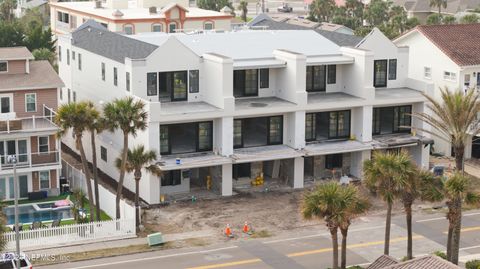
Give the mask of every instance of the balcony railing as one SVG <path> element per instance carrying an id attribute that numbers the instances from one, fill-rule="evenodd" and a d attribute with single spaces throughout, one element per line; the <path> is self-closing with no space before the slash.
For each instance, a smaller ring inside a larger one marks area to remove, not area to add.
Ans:
<path id="1" fill-rule="evenodd" d="M 17 168 L 31 168 L 44 166 L 59 165 L 61 160 L 60 159 L 60 151 L 48 151 L 50 152 L 33 153 L 15 154 L 17 161 Z M 9 155 L 0 155 L 0 171 L 13 168 L 13 164 L 9 163 L 7 159 Z"/>
<path id="2" fill-rule="evenodd" d="M 12 133 L 17 132 L 27 132 L 47 130 L 55 130 L 58 128 L 53 121 L 56 114 L 52 109 L 44 105 L 43 106 L 43 116 L 35 116 L 20 118 L 4 119 L 0 120 L 0 134 Z"/>

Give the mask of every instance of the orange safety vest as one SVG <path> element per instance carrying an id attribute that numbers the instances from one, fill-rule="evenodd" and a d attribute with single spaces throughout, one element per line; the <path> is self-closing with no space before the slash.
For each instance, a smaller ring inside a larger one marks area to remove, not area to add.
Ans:
<path id="1" fill-rule="evenodd" d="M 230 227 L 226 227 L 225 231 L 225 235 L 228 236 L 232 235 L 231 234 L 231 228 Z"/>
<path id="2" fill-rule="evenodd" d="M 248 233 L 249 232 L 249 228 L 248 224 L 245 223 L 243 227 L 243 231 L 244 233 Z"/>

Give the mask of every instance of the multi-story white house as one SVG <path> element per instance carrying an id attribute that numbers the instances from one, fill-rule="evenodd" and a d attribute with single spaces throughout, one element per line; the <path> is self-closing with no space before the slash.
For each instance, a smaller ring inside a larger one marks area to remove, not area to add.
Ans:
<path id="1" fill-rule="evenodd" d="M 480 24 L 459 24 L 457 25 L 433 25 L 429 26 L 425 25 L 419 26 L 398 38 L 393 42 L 400 46 L 407 46 L 409 49 L 409 77 L 425 82 L 434 84 L 434 90 L 432 94 L 435 98 L 440 99 L 440 88 L 446 87 L 450 90 L 465 90 L 469 88 L 480 89 L 480 54 L 475 46 L 480 40 Z M 465 157 L 468 158 L 473 157 L 480 158 L 480 138 L 476 138 L 466 146 Z M 436 138 L 434 148 L 435 152 L 450 156 L 453 154 L 450 144 L 441 139 Z"/>
<path id="2" fill-rule="evenodd" d="M 148 203 L 158 203 L 161 194 L 186 193 L 192 190 L 206 189 L 211 181 L 211 191 L 226 196 L 231 195 L 236 189 L 249 188 L 251 179 L 263 176 L 266 182 L 300 188 L 308 181 L 345 175 L 361 178 L 363 161 L 369 158 L 372 150 L 407 148 L 417 163 L 424 167 L 428 165 L 429 140 L 418 134 L 412 134 L 405 126 L 422 127 L 422 123 L 411 118 L 410 113 L 424 110 L 424 98 L 418 89 L 427 89 L 429 85 L 407 78 L 408 49 L 397 47 L 376 29 L 355 48 L 341 47 L 312 31 L 243 31 L 219 33 L 185 34 L 152 33 L 129 36 L 112 33 L 93 21 L 89 21 L 70 35 L 58 39 L 62 57 L 59 63 L 60 75 L 66 83 L 63 96 L 73 96 L 64 102 L 84 99 L 93 100 L 99 105 L 117 98 L 132 96 L 145 102 L 149 115 L 148 129 L 130 140 L 131 145 L 143 144 L 159 153 L 158 162 L 164 172 L 162 179 L 146 174 L 142 180 L 140 194 Z M 99 135 L 100 169 L 115 178 L 119 178 L 114 163 L 122 147 L 121 135 L 106 132 Z M 126 178 L 126 186 L 132 190 L 135 184 L 131 178 Z M 73 148 L 72 141 L 63 141 Z"/>
<path id="3" fill-rule="evenodd" d="M 94 19 L 103 25 L 111 31 L 124 33 L 128 35 L 146 32 L 168 32 L 202 30 L 230 30 L 232 15 L 227 13 L 212 11 L 189 6 L 189 0 L 183 0 L 168 1 L 162 0 L 108 0 L 106 1 L 84 1 L 50 2 L 51 26 L 52 32 L 56 35 L 70 33 L 89 19 Z"/>
<path id="4" fill-rule="evenodd" d="M 0 48 L 0 200 L 14 200 L 14 188 L 13 165 L 9 160 L 11 155 L 16 156 L 20 198 L 24 199 L 28 198 L 30 192 L 37 199 L 46 195 L 58 195 L 60 188 L 59 173 L 61 168 L 60 145 L 60 140 L 55 137 L 59 129 L 53 122 L 53 114 L 58 104 L 59 88 L 65 86 L 48 61 L 34 61 L 31 53 L 24 47 L 14 47 L 10 48 Z"/>

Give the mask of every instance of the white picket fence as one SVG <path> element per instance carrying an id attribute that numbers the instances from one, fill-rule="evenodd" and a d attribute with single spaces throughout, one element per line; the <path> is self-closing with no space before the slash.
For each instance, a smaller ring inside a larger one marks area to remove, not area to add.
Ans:
<path id="1" fill-rule="evenodd" d="M 136 236 L 135 219 L 119 219 L 117 220 L 113 220 L 80 224 L 75 224 L 56 227 L 48 227 L 31 230 L 19 231 L 20 245 L 22 250 L 28 250 L 81 243 L 84 243 L 90 241 L 98 241 L 127 238 Z M 9 232 L 4 234 L 7 243 L 6 247 L 9 251 L 15 249 L 15 232 Z"/>

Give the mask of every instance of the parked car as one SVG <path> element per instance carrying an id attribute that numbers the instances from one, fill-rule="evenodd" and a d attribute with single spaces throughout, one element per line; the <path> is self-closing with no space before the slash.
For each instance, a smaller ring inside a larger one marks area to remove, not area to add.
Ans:
<path id="1" fill-rule="evenodd" d="M 278 12 L 280 12 L 289 13 L 293 11 L 293 8 L 288 5 L 287 3 L 283 3 L 282 6 L 281 6 L 277 8 Z"/>
<path id="2" fill-rule="evenodd" d="M 1 256 L 0 265 L 0 269 L 18 269 L 16 266 L 15 258 L 16 254 L 14 253 L 3 253 Z M 21 253 L 20 257 L 20 261 L 21 265 L 20 269 L 32 269 L 33 267 L 27 256 L 23 253 Z"/>

